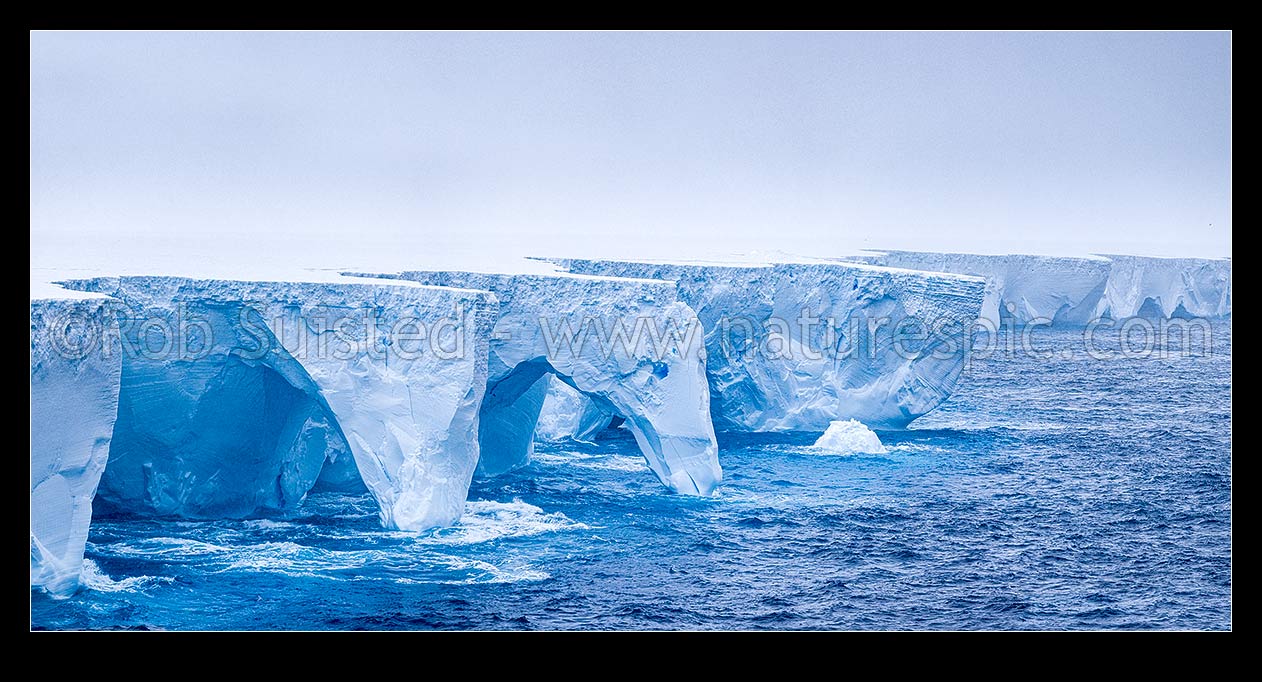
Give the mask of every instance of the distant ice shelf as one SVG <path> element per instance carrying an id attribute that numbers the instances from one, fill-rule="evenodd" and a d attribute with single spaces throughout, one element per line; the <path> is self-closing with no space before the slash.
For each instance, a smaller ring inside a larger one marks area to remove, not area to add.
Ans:
<path id="1" fill-rule="evenodd" d="M 1167 258 L 1114 255 L 1094 255 L 1080 258 L 1025 255 L 988 255 L 902 251 L 877 251 L 846 257 L 845 260 L 926 271 L 962 273 L 986 278 L 986 292 L 980 317 L 996 327 L 1008 320 L 1021 324 L 1036 322 L 1057 326 L 1083 326 L 1099 318 L 1121 319 L 1135 316 L 1169 318 L 1176 317 L 1223 317 L 1231 313 L 1231 260 L 1220 259 Z"/>
<path id="2" fill-rule="evenodd" d="M 1182 318 L 1195 317 L 1218 318 L 1231 316 L 1231 259 L 1160 258 L 1109 254 L 1105 256 L 1111 264 L 1107 285 L 1098 312 L 1100 316 L 1120 319 L 1134 316 L 1145 317 Z"/>

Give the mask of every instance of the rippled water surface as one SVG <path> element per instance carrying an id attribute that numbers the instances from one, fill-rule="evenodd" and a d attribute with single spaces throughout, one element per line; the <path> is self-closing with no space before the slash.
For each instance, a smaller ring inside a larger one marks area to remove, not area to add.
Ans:
<path id="1" fill-rule="evenodd" d="M 1005 351 L 973 362 L 951 401 L 902 432 L 877 432 L 891 452 L 878 456 L 822 456 L 810 447 L 819 433 L 719 437 L 726 481 L 715 499 L 668 495 L 651 475 L 627 432 L 610 432 L 597 444 L 541 445 L 532 465 L 504 477 L 475 483 L 461 525 L 427 534 L 382 531 L 370 497 L 316 493 L 292 517 L 218 522 L 98 519 L 91 530 L 83 590 L 60 602 L 32 591 L 32 626 L 39 628 L 273 629 L 968 629 L 1227 628 L 1231 626 L 1230 331 L 1217 325 L 1212 352 L 1185 357 L 1092 360 L 1082 350 L 1081 332 L 1040 332 L 1037 346 L 1070 356 L 1044 360 Z"/>

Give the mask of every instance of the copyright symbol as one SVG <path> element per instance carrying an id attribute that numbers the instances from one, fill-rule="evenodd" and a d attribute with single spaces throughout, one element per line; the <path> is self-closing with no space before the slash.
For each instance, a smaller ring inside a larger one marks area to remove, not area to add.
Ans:
<path id="1" fill-rule="evenodd" d="M 91 352 L 99 347 L 101 325 L 84 311 L 71 308 L 61 312 L 51 320 L 49 328 L 50 344 L 54 352 L 64 359 L 79 360 L 88 356 Z"/>

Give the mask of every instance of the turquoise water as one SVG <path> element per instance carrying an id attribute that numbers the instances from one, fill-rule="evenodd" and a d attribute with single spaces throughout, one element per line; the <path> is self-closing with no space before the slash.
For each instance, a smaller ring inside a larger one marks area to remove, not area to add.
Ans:
<path id="1" fill-rule="evenodd" d="M 465 519 L 456 527 L 423 534 L 382 531 L 370 497 L 317 493 L 290 517 L 216 522 L 100 518 L 93 521 L 83 590 L 60 602 L 32 591 L 32 625 L 37 628 L 261 629 L 977 629 L 1229 628 L 1231 624 L 1231 330 L 1216 324 L 1213 348 L 1185 357 L 1094 360 L 1083 351 L 1080 332 L 1039 332 L 1039 346 L 1066 355 L 1045 361 L 1019 352 L 974 359 L 953 399 L 903 432 L 878 432 L 890 453 L 878 456 L 823 456 L 810 447 L 819 434 L 719 436 L 725 483 L 711 500 L 670 495 L 654 480 L 626 431 L 607 431 L 597 444 L 540 444 L 533 464 L 506 476 L 474 483 Z"/>

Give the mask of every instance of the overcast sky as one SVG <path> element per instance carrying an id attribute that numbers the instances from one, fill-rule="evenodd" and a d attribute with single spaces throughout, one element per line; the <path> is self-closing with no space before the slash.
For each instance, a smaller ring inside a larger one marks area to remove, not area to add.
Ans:
<path id="1" fill-rule="evenodd" d="M 822 256 L 858 247 L 1034 253 L 1121 252 L 1160 255 L 1218 256 L 1231 254 L 1230 34 L 1217 33 L 32 33 L 30 41 L 30 196 L 33 263 L 118 257 L 147 248 L 194 251 L 208 258 L 309 258 L 313 265 L 359 264 L 377 255 L 487 250 L 562 255 L 716 256 L 726 252 L 776 249 Z"/>

